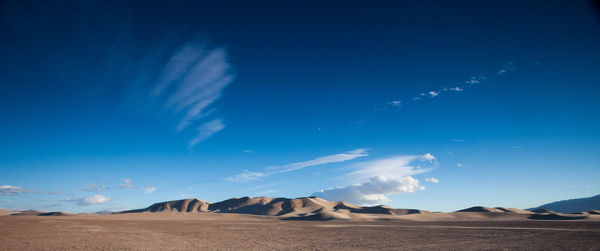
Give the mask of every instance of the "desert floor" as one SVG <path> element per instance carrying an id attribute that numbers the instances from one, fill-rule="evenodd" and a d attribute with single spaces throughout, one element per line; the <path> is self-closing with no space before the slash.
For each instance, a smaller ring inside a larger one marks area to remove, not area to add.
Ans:
<path id="1" fill-rule="evenodd" d="M 56 216 L 0 216 L 0 250 L 165 250 L 220 249 L 246 250 L 251 249 L 301 250 L 328 249 L 346 250 L 353 249 L 401 250 L 414 249 L 446 250 L 487 249 L 556 250 L 600 250 L 600 221 L 564 221 L 506 220 L 408 220 L 404 219 L 382 220 L 295 221 L 281 220 L 274 217 L 230 214 L 196 213 L 187 214 L 177 213 L 143 214 Z"/>

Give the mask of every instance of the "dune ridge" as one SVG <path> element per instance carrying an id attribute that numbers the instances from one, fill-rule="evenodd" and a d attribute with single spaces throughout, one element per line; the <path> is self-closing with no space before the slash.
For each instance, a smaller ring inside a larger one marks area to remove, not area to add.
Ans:
<path id="1" fill-rule="evenodd" d="M 118 213 L 175 212 L 187 213 L 196 212 L 223 213 L 252 214 L 255 215 L 276 216 L 285 219 L 308 220 L 322 220 L 345 219 L 360 218 L 360 215 L 388 215 L 390 216 L 428 213 L 427 211 L 416 209 L 396 209 L 385 206 L 370 206 L 364 207 L 341 201 L 334 202 L 325 200 L 319 197 L 281 198 L 257 197 L 243 197 L 239 198 L 233 198 L 219 202 L 213 203 L 197 199 L 188 199 L 178 200 L 156 203 L 146 208 L 133 210 L 124 211 Z"/>

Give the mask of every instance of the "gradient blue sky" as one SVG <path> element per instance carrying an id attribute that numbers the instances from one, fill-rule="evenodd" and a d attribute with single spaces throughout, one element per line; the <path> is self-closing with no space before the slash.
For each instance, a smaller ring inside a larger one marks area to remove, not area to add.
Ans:
<path id="1" fill-rule="evenodd" d="M 139 208 L 161 201 L 195 197 L 211 201 L 243 196 L 295 197 L 317 195 L 330 200 L 344 200 L 360 204 L 384 204 L 400 208 L 451 211 L 475 205 L 526 208 L 556 200 L 600 194 L 600 73 L 600 20 L 587 1 L 411 1 L 257 1 L 169 1 L 93 2 L 1 1 L 0 12 L 0 208 L 82 212 Z"/>

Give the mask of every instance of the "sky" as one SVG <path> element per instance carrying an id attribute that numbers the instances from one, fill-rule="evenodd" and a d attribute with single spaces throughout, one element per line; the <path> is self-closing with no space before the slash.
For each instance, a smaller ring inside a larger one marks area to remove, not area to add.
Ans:
<path id="1" fill-rule="evenodd" d="M 437 211 L 453 211 L 476 205 L 528 208 L 557 200 L 592 196 L 600 193 L 600 45 L 600 19 L 590 1 L 252 1 L 8 1 L 0 2 L 0 209 L 82 212 L 113 211 L 142 208 L 161 201 L 196 198 L 214 202 L 241 196 L 296 197 L 313 196 L 365 205 L 385 204 L 397 208 L 415 208 Z"/>

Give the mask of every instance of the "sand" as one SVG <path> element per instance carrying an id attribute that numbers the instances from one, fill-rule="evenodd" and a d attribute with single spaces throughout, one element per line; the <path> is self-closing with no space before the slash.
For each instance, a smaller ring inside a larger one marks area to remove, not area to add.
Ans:
<path id="1" fill-rule="evenodd" d="M 504 214 L 475 212 L 411 214 L 392 216 L 397 218 L 382 220 L 374 220 L 382 216 L 374 214 L 361 219 L 322 221 L 307 221 L 283 220 L 276 216 L 262 216 L 242 214 L 206 213 L 172 213 L 135 213 L 111 215 L 43 216 L 22 215 L 18 216 L 0 216 L 0 250 L 62 250 L 66 249 L 87 250 L 188 250 L 206 249 L 245 250 L 251 249 L 264 250 L 305 250 L 324 249 L 347 250 L 408 250 L 412 249 L 427 250 L 451 249 L 460 250 L 503 249 L 538 250 L 600 250 L 600 219 L 564 221 L 530 220 L 524 215 L 509 213 Z M 502 217 L 497 215 L 513 215 Z"/>

